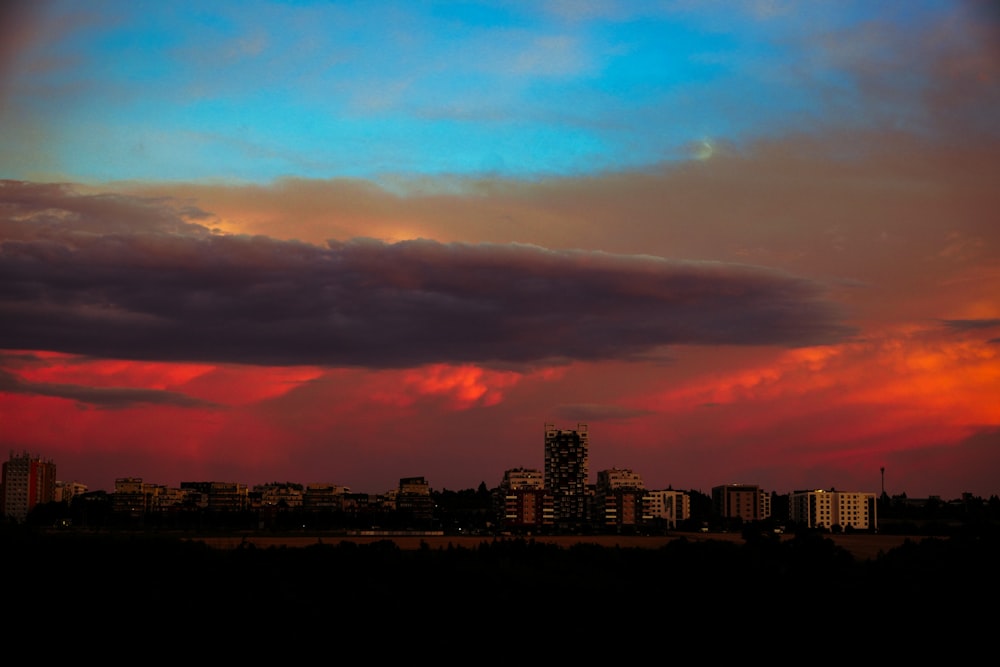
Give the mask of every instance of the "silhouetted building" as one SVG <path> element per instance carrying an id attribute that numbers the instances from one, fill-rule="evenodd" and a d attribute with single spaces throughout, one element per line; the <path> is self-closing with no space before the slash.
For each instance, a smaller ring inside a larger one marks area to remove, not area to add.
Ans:
<path id="1" fill-rule="evenodd" d="M 589 472 L 589 436 L 586 424 L 578 424 L 577 429 L 571 430 L 556 429 L 553 424 L 545 424 L 544 467 L 545 488 L 552 494 L 553 501 L 554 519 L 558 527 L 569 527 L 578 526 L 587 522 L 587 511 Z"/>
<path id="2" fill-rule="evenodd" d="M 517 468 L 505 471 L 503 480 L 498 490 L 498 503 L 500 511 L 500 522 L 504 528 L 519 532 L 528 532 L 548 529 L 554 522 L 552 495 L 544 486 L 544 474 L 537 469 Z"/>
<path id="3" fill-rule="evenodd" d="M 863 492 L 839 492 L 831 489 L 830 491 L 819 490 L 809 491 L 794 491 L 789 495 L 790 520 L 809 528 L 850 530 L 877 531 L 878 527 L 877 520 L 876 494 Z"/>
<path id="4" fill-rule="evenodd" d="M 26 520 L 30 511 L 37 505 L 55 501 L 56 475 L 56 464 L 52 461 L 43 459 L 25 452 L 16 456 L 12 451 L 8 461 L 3 463 L 0 481 L 0 515 L 20 523 Z"/>
<path id="5" fill-rule="evenodd" d="M 301 484 L 287 483 L 271 483 L 254 486 L 252 490 L 248 495 L 251 507 L 256 508 L 293 509 L 302 507 L 304 503 L 304 492 Z"/>
<path id="6" fill-rule="evenodd" d="M 396 510 L 400 513 L 409 516 L 418 521 L 430 521 L 433 517 L 434 502 L 430 492 L 429 483 L 422 477 L 407 477 L 400 479 L 398 490 L 396 494 Z"/>
<path id="7" fill-rule="evenodd" d="M 597 472 L 597 480 L 591 502 L 591 517 L 595 527 L 602 530 L 619 532 L 636 527 L 642 520 L 642 499 L 645 492 L 641 476 L 629 469 L 614 468 Z"/>
<path id="8" fill-rule="evenodd" d="M 630 469 L 626 469 L 613 468 L 597 472 L 597 488 L 598 492 L 619 489 L 645 489 L 641 476 Z"/>
<path id="9" fill-rule="evenodd" d="M 193 498 L 195 493 L 200 494 L 200 498 L 197 502 L 198 506 L 213 512 L 240 512 L 249 508 L 249 492 L 246 484 L 235 482 L 209 482 L 181 482 L 180 488 L 188 490 Z"/>
<path id="10" fill-rule="evenodd" d="M 88 492 L 88 487 L 82 483 L 76 482 L 68 482 L 56 481 L 54 501 L 59 502 L 65 502 L 70 503 L 74 497 L 82 495 Z"/>
<path id="11" fill-rule="evenodd" d="M 303 507 L 308 510 L 313 511 L 341 512 L 344 508 L 344 496 L 351 491 L 348 487 L 331 484 L 308 484 L 303 497 Z"/>
<path id="12" fill-rule="evenodd" d="M 142 478 L 129 477 L 127 478 L 116 478 L 115 483 L 115 489 L 112 498 L 112 509 L 117 514 L 134 518 L 143 517 L 150 508 L 150 495 Z"/>
<path id="13" fill-rule="evenodd" d="M 713 509 L 720 517 L 733 519 L 737 518 L 746 521 L 757 521 L 765 519 L 770 515 L 770 495 L 762 492 L 759 486 L 750 484 L 728 484 L 720 486 L 713 487 L 712 492 Z"/>

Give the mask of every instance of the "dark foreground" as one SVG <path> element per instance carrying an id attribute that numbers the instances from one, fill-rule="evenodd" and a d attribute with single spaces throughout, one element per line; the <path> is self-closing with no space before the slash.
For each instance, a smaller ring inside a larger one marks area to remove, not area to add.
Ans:
<path id="1" fill-rule="evenodd" d="M 386 642 L 468 639 L 472 633 L 482 641 L 510 641 L 515 637 L 557 632 L 561 642 L 592 642 L 605 635 L 617 641 L 682 641 L 709 631 L 727 642 L 831 633 L 869 632 L 892 619 L 933 625 L 935 635 L 963 629 L 963 651 L 978 642 L 977 626 L 992 618 L 974 610 L 1000 593 L 1000 538 L 993 533 L 906 541 L 872 558 L 859 558 L 823 534 L 776 536 L 765 535 L 729 540 L 674 538 L 655 548 L 576 543 L 569 546 L 528 539 L 495 539 L 472 546 L 423 544 L 407 549 L 390 540 L 321 542 L 299 547 L 242 544 L 220 549 L 200 540 L 134 535 L 4 534 L 2 548 L 5 571 L 30 594 L 14 596 L 8 586 L 4 608 L 17 608 L 14 629 L 26 619 L 44 619 L 47 630 L 121 634 L 206 633 L 215 641 L 224 627 L 240 628 L 241 637 L 261 641 L 294 635 L 302 642 L 357 640 L 359 632 L 374 632 Z"/>

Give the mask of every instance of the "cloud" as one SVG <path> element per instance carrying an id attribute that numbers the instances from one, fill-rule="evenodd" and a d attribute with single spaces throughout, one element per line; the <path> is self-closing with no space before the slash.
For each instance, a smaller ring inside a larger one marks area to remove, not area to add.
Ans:
<path id="1" fill-rule="evenodd" d="M 947 327 L 959 331 L 963 331 L 995 328 L 1000 327 L 1000 318 L 991 318 L 987 319 L 967 319 L 945 320 L 943 322 Z"/>
<path id="2" fill-rule="evenodd" d="M 326 247 L 265 237 L 216 234 L 190 221 L 170 202 L 105 195 L 74 195 L 66 189 L 6 182 L 2 190 L 6 213 L 0 223 L 4 240 L 0 246 L 0 315 L 7 324 L 0 334 L 0 348 L 42 349 L 110 358 L 229 362 L 269 365 L 305 364 L 397 368 L 434 363 L 526 363 L 555 359 L 597 360 L 630 358 L 672 344 L 809 345 L 838 341 L 851 333 L 818 284 L 781 272 L 749 265 L 669 260 L 657 257 L 574 250 L 552 250 L 533 245 L 445 243 L 419 239 L 392 244 L 370 239 L 328 242 Z"/>
<path id="3" fill-rule="evenodd" d="M 0 369 L 0 392 L 16 393 L 61 398 L 72 400 L 82 405 L 91 405 L 106 409 L 123 409 L 141 405 L 168 405 L 182 407 L 220 407 L 213 403 L 193 398 L 181 393 L 154 389 L 119 387 L 94 387 L 72 384 L 31 382 L 22 379 L 11 373 Z"/>

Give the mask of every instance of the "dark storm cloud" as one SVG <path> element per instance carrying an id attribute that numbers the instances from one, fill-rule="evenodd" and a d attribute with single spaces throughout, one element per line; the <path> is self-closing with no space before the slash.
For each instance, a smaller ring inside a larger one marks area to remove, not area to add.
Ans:
<path id="1" fill-rule="evenodd" d="M 218 235 L 185 220 L 193 216 L 167 201 L 75 195 L 65 187 L 3 183 L 0 258 L 0 348 L 41 349 L 112 358 L 385 367 L 407 367 L 433 362 L 530 362 L 551 359 L 594 360 L 635 357 L 668 344 L 805 345 L 835 342 L 850 333 L 816 284 L 779 272 L 752 266 L 577 251 L 557 251 L 529 245 L 441 243 L 422 239 L 391 244 L 368 239 L 328 243 L 327 247 L 262 237 Z"/>
<path id="2" fill-rule="evenodd" d="M 106 409 L 122 409 L 144 404 L 171 405 L 181 407 L 219 407 L 212 403 L 198 400 L 176 392 L 138 388 L 116 387 L 94 387 L 70 384 L 29 382 L 0 369 L 0 392 L 17 393 L 61 398 L 73 400 L 80 404 L 93 406 Z"/>

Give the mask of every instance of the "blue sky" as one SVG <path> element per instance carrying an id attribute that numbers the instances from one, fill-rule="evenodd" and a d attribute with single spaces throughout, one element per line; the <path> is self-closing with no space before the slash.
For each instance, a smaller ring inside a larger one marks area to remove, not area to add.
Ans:
<path id="1" fill-rule="evenodd" d="M 21 49 L 6 57 L 3 114 L 0 175 L 15 178 L 61 178 L 80 181 L 217 179 L 263 183 L 279 177 L 376 177 L 388 174 L 480 174 L 521 178 L 635 169 L 705 155 L 712 145 L 736 147 L 761 138 L 832 127 L 877 127 L 890 122 L 918 127 L 927 120 L 913 113 L 912 100 L 925 92 L 919 63 L 902 53 L 963 8 L 948 2 L 668 2 L 664 3 L 564 2 L 431 3 L 425 2 L 43 2 L 35 9 L 12 14 Z M 867 90 L 866 72 L 893 89 L 890 96 Z"/>

